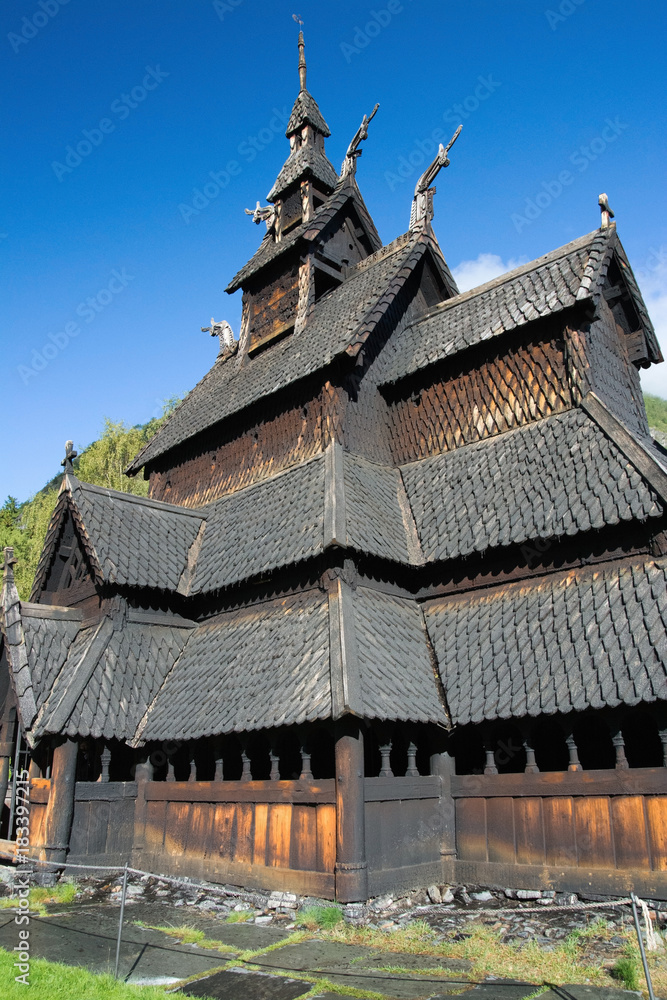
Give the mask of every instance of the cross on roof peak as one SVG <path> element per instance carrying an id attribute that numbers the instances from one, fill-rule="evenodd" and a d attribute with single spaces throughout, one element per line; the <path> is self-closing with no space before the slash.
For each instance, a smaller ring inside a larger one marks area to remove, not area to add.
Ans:
<path id="1" fill-rule="evenodd" d="M 609 228 L 610 224 L 610 220 L 614 218 L 614 214 L 609 205 L 608 197 L 606 193 L 601 193 L 599 196 L 598 201 L 601 211 L 601 229 Z"/>
<path id="2" fill-rule="evenodd" d="M 13 580 L 13 567 L 19 562 L 14 556 L 14 551 L 13 547 L 4 547 L 4 559 L 2 567 L 2 571 L 6 581 Z"/>
<path id="3" fill-rule="evenodd" d="M 62 467 L 63 465 L 65 475 L 74 474 L 73 463 L 74 458 L 76 458 L 78 454 L 73 448 L 73 441 L 69 440 L 65 445 L 66 452 L 65 453 L 65 457 L 61 462 Z"/>

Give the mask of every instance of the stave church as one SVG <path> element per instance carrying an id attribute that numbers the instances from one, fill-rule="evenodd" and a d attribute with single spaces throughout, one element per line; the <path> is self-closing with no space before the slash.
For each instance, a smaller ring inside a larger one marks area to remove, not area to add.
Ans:
<path id="1" fill-rule="evenodd" d="M 663 361 L 658 342 L 604 194 L 599 228 L 482 286 L 460 293 L 434 232 L 434 181 L 454 153 L 444 146 L 416 183 L 407 231 L 383 246 L 357 183 L 358 160 L 374 113 L 363 118 L 338 172 L 324 150 L 330 129 L 307 86 L 303 34 L 299 33 L 299 88 L 286 131 L 290 151 L 262 206 L 249 213 L 264 232 L 257 250 L 225 288 L 243 293 L 240 335 L 213 319 L 209 329 L 220 341 L 216 361 L 126 470 L 149 481 L 147 499 L 79 482 L 72 443 L 29 602 L 18 599 L 11 549 L 5 549 L 0 674 L 0 799 L 5 847 L 16 835 L 15 776 L 21 760 L 30 772 L 31 856 L 52 863 L 114 864 L 350 902 L 401 889 L 456 883 L 667 897 L 667 454 L 650 437 L 638 370 Z"/>

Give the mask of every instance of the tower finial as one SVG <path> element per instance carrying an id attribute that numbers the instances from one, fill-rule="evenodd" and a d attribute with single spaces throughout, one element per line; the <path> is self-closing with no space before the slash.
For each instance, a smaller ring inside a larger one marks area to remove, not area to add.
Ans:
<path id="1" fill-rule="evenodd" d="M 600 228 L 609 228 L 610 224 L 610 220 L 614 218 L 614 214 L 609 205 L 608 197 L 606 193 L 601 193 L 599 196 L 598 203 L 601 210 L 601 224 Z"/>
<path id="2" fill-rule="evenodd" d="M 73 448 L 73 443 L 71 440 L 66 442 L 65 446 L 66 450 L 65 459 L 61 461 L 61 464 L 64 468 L 65 475 L 72 474 L 74 473 L 73 464 L 73 459 L 77 457 L 77 453 Z"/>
<path id="3" fill-rule="evenodd" d="M 303 33 L 300 29 L 298 39 L 299 57 L 298 70 L 299 68 L 300 91 L 306 91 L 306 73 L 305 46 Z M 300 15 L 293 14 L 292 16 L 295 22 L 299 24 L 301 30 L 304 23 Z"/>

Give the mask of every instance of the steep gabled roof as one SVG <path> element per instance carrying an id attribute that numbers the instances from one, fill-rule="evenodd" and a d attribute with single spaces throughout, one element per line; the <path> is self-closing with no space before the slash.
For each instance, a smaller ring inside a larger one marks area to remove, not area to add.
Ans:
<path id="1" fill-rule="evenodd" d="M 636 704 L 667 698 L 667 560 L 647 559 L 578 570 L 524 583 L 505 585 L 426 603 L 424 612 L 453 723 L 461 725 L 495 719 L 505 719 Z"/>
<path id="2" fill-rule="evenodd" d="M 267 201 L 273 201 L 299 179 L 306 177 L 312 177 L 318 180 L 329 190 L 335 188 L 339 180 L 337 172 L 325 154 L 313 146 L 308 145 L 292 151 L 287 159 L 267 196 Z"/>
<path id="3" fill-rule="evenodd" d="M 337 185 L 329 198 L 318 208 L 311 219 L 301 223 L 276 242 L 273 231 L 267 232 L 255 254 L 236 274 L 225 289 L 230 294 L 237 290 L 269 264 L 274 264 L 286 253 L 301 241 L 308 244 L 314 243 L 326 227 L 346 207 L 352 207 L 357 214 L 371 245 L 375 249 L 380 249 L 382 243 L 354 178 L 349 175 L 333 182 Z M 290 163 L 290 157 L 283 169 Z"/>
<path id="4" fill-rule="evenodd" d="M 228 417 L 326 367 L 347 353 L 354 355 L 379 323 L 433 243 L 427 234 L 407 234 L 351 269 L 345 281 L 318 301 L 304 327 L 270 349 L 244 362 L 219 360 L 182 402 L 127 468 L 133 474 L 157 457 Z"/>
<path id="5" fill-rule="evenodd" d="M 326 138 L 331 134 L 328 126 L 315 100 L 307 89 L 302 89 L 295 100 L 285 134 L 288 138 L 296 132 L 302 129 L 304 125 L 310 124 Z"/>
<path id="6" fill-rule="evenodd" d="M 585 411 L 577 407 L 449 452 L 400 467 L 425 560 L 439 561 L 538 539 L 557 538 L 627 521 L 661 517 L 667 507 L 667 479 L 659 483 L 660 493 L 650 485 L 623 451 Z M 656 477 L 660 471 L 654 462 Z"/>
<path id="7" fill-rule="evenodd" d="M 451 357 L 464 350 L 539 319 L 555 314 L 586 300 L 597 301 L 602 292 L 610 261 L 615 252 L 626 262 L 624 273 L 644 326 L 654 361 L 662 359 L 654 332 L 614 227 L 595 231 L 491 281 L 445 301 L 391 339 L 378 363 L 376 376 L 380 385 L 394 383 L 430 365 Z"/>
<path id="8" fill-rule="evenodd" d="M 96 582 L 175 591 L 187 565 L 188 555 L 203 524 L 202 514 L 192 510 L 81 482 L 72 474 L 63 479 L 60 496 L 50 524 L 33 586 L 32 596 L 36 598 L 42 589 L 55 555 L 61 525 L 68 512 L 72 514 Z"/>

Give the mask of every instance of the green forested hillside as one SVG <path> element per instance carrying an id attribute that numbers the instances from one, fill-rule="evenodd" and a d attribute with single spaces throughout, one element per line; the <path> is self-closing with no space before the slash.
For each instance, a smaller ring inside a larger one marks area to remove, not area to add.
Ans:
<path id="1" fill-rule="evenodd" d="M 152 420 L 144 425 L 132 427 L 106 419 L 101 437 L 86 448 L 74 462 L 75 472 L 81 480 L 114 489 L 141 495 L 147 495 L 148 483 L 141 478 L 130 478 L 124 475 L 124 470 L 134 456 L 156 431 L 180 400 L 176 398 L 166 401 L 163 416 Z M 23 600 L 28 599 L 44 538 L 56 502 L 62 476 L 57 476 L 33 497 L 22 504 L 9 496 L 0 510 L 0 547 L 13 545 L 18 564 L 15 571 L 19 592 Z M 653 429 L 667 434 L 667 400 L 653 395 L 644 395 L 649 424 Z"/>
<path id="2" fill-rule="evenodd" d="M 75 474 L 83 481 L 138 495 L 147 495 L 148 483 L 141 477 L 128 478 L 123 471 L 142 446 L 152 437 L 179 400 L 171 399 L 165 402 L 163 417 L 153 419 L 144 425 L 132 427 L 106 419 L 101 437 L 83 450 L 74 461 Z M 18 590 L 23 601 L 28 599 L 46 531 L 56 503 L 62 477 L 58 475 L 33 497 L 22 503 L 10 495 L 0 509 L 0 548 L 12 545 L 18 562 L 15 569 Z"/>
<path id="3" fill-rule="evenodd" d="M 667 434 L 667 400 L 657 396 L 644 393 L 644 397 L 648 419 L 649 427 Z"/>

